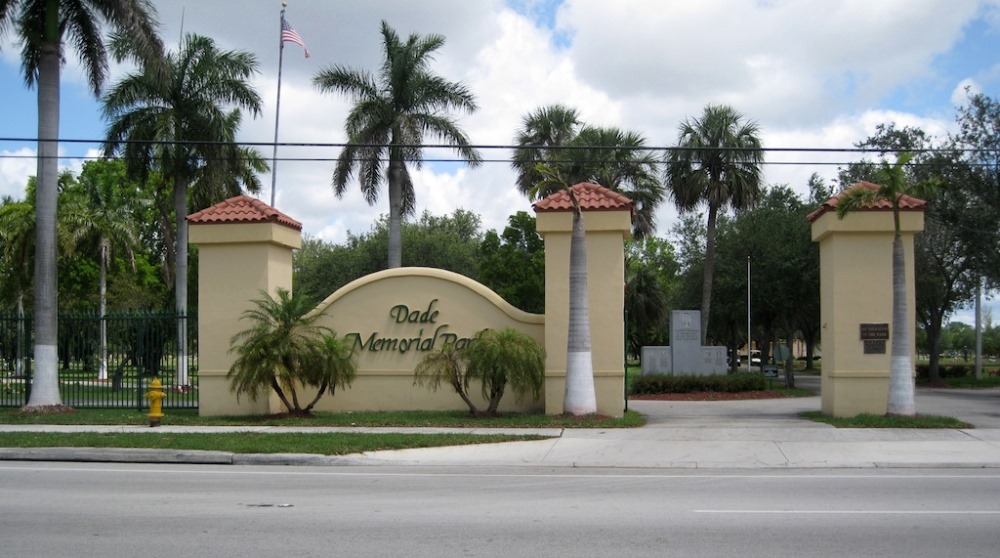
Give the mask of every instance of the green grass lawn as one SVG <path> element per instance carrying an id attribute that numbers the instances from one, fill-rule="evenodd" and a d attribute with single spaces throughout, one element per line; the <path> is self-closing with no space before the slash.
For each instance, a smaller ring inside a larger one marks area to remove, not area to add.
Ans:
<path id="1" fill-rule="evenodd" d="M 544 436 L 528 435 L 423 434 L 419 435 L 394 433 L 378 434 L 356 433 L 220 433 L 216 434 L 159 432 L 152 430 L 147 433 L 48 433 L 0 432 L 0 447 L 38 448 L 43 447 L 136 448 L 183 450 L 207 450 L 256 454 L 295 453 L 329 455 L 343 455 L 371 451 L 494 443 L 514 441 L 541 440 Z"/>
<path id="2" fill-rule="evenodd" d="M 168 433 L 151 428 L 147 433 L 50 433 L 0 432 L 0 447 L 93 447 L 213 450 L 241 453 L 304 453 L 328 455 L 341 455 L 380 450 L 449 446 L 544 439 L 538 435 L 358 433 Z M 464 412 L 332 413 L 318 413 L 312 418 L 285 418 L 261 416 L 200 417 L 195 409 L 166 410 L 162 425 L 212 426 L 405 427 L 503 428 L 623 428 L 640 426 L 646 422 L 641 414 L 631 411 L 621 418 L 509 414 L 496 417 L 471 417 Z M 40 415 L 24 414 L 15 409 L 1 409 L 0 424 L 148 425 L 148 416 L 135 410 L 95 409 L 80 409 L 73 413 Z"/>

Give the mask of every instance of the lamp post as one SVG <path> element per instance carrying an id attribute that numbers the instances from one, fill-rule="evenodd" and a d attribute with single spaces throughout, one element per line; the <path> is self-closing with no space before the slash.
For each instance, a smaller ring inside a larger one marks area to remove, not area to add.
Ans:
<path id="1" fill-rule="evenodd" d="M 751 257 L 748 253 L 747 260 L 747 366 L 748 372 L 751 368 L 751 290 Z"/>

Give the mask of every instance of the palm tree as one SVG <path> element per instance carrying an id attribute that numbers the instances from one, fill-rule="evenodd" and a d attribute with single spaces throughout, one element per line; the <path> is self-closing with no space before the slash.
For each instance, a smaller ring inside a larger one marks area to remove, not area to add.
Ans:
<path id="1" fill-rule="evenodd" d="M 911 153 L 901 153 L 893 165 L 883 160 L 878 175 L 881 185 L 867 187 L 863 185 L 846 190 L 839 195 L 836 207 L 838 218 L 843 218 L 847 213 L 869 208 L 881 201 L 891 202 L 894 224 L 894 233 L 892 253 L 892 318 L 890 375 L 887 408 L 887 416 L 912 416 L 916 414 L 914 393 L 913 364 L 910 353 L 910 322 L 908 318 L 908 311 L 905 270 L 905 256 L 900 225 L 900 203 L 904 196 L 912 194 L 926 195 L 929 184 L 910 185 L 906 179 L 905 166 L 912 158 Z"/>
<path id="2" fill-rule="evenodd" d="M 188 267 L 188 238 L 187 227 L 188 187 L 197 185 L 198 189 L 224 197 L 238 193 L 240 182 L 252 193 L 259 192 L 261 186 L 255 170 L 267 168 L 263 159 L 256 151 L 234 144 L 241 120 L 241 110 L 249 110 L 255 117 L 261 113 L 261 98 L 248 80 L 256 73 L 256 58 L 248 52 L 220 50 L 211 38 L 187 34 L 178 52 L 167 54 L 165 72 L 149 66 L 122 78 L 102 99 L 104 114 L 110 123 L 106 134 L 105 156 L 120 152 L 125 158 L 129 175 L 145 182 L 151 171 L 157 170 L 173 191 L 176 226 L 175 249 L 175 309 L 178 315 L 178 384 L 187 385 L 186 330 Z"/>
<path id="3" fill-rule="evenodd" d="M 539 162 L 558 170 L 568 184 L 587 182 L 599 184 L 629 197 L 634 202 L 633 233 L 638 239 L 655 232 L 654 213 L 664 197 L 664 190 L 658 175 L 659 163 L 651 152 L 645 149 L 645 140 L 641 134 L 612 127 L 597 127 L 583 124 L 574 109 L 560 105 L 549 105 L 525 116 L 515 139 L 519 147 L 515 149 L 512 166 L 517 173 L 517 188 L 526 195 L 543 179 L 535 167 Z"/>
<path id="4" fill-rule="evenodd" d="M 107 291 L 107 270 L 114 248 L 123 251 L 134 265 L 133 247 L 137 245 L 136 231 L 137 226 L 130 208 L 121 200 L 121 184 L 124 178 L 124 168 L 119 165 L 108 167 L 106 162 L 92 161 L 84 164 L 79 180 L 81 198 L 71 204 L 66 213 L 67 222 L 77 242 L 91 239 L 96 241 L 99 263 L 99 294 L 98 311 L 100 318 L 100 342 L 98 372 L 98 380 L 108 380 L 107 363 L 107 325 L 105 320 Z"/>
<path id="5" fill-rule="evenodd" d="M 745 121 L 743 115 L 731 107 L 723 105 L 707 105 L 700 119 L 687 119 L 679 127 L 678 145 L 668 156 L 664 179 L 679 211 L 690 211 L 704 203 L 708 208 L 707 233 L 701 307 L 701 342 L 705 345 L 711 304 L 716 245 L 716 224 L 719 211 L 730 205 L 735 211 L 751 207 L 760 195 L 763 154 L 758 125 L 752 121 Z"/>
<path id="6" fill-rule="evenodd" d="M 254 301 L 255 307 L 243 313 L 243 318 L 251 322 L 251 327 L 232 336 L 230 350 L 238 355 L 228 374 L 231 390 L 239 395 L 246 395 L 255 402 L 265 388 L 271 388 L 290 414 L 308 415 L 319 400 L 328 390 L 333 397 L 337 387 L 350 386 L 356 373 L 356 364 L 353 358 L 353 344 L 344 338 L 338 338 L 331 329 L 314 324 L 323 314 L 309 314 L 314 305 L 304 296 L 294 296 L 286 289 L 278 288 L 276 298 L 263 291 L 263 298 Z M 300 402 L 296 385 L 318 388 L 315 397 L 303 407 Z"/>
<path id="7" fill-rule="evenodd" d="M 511 165 L 517 174 L 516 186 L 523 195 L 530 195 L 537 184 L 546 178 L 537 168 L 537 164 L 543 164 L 551 169 L 558 168 L 568 150 L 562 148 L 568 145 L 576 136 L 582 122 L 576 109 L 563 105 L 557 104 L 541 107 L 523 117 L 521 128 L 517 131 L 515 142 L 518 147 L 515 151 Z"/>
<path id="8" fill-rule="evenodd" d="M 141 60 L 155 60 L 162 52 L 162 44 L 156 33 L 155 9 L 149 0 L 0 0 L 0 39 L 11 28 L 22 45 L 22 67 L 27 87 L 37 87 L 38 111 L 38 146 L 37 175 L 38 181 L 37 219 L 34 266 L 35 270 L 34 324 L 35 330 L 35 371 L 31 395 L 24 410 L 33 412 L 56 411 L 64 409 L 58 387 L 57 346 L 58 313 L 56 275 L 57 261 L 56 218 L 57 206 L 60 73 L 65 51 L 63 41 L 71 41 L 85 71 L 92 91 L 98 95 L 108 74 L 107 52 L 102 36 L 101 23 L 105 23 L 127 40 L 129 51 Z"/>
<path id="9" fill-rule="evenodd" d="M 345 120 L 347 143 L 339 155 L 332 182 L 336 196 L 341 197 L 353 175 L 357 172 L 362 193 L 371 206 L 378 201 L 380 184 L 385 180 L 388 186 L 389 222 L 388 268 L 401 266 L 401 218 L 413 212 L 415 203 L 413 186 L 406 162 L 421 164 L 424 136 L 428 134 L 453 147 L 470 166 L 477 166 L 482 159 L 465 134 L 446 113 L 455 109 L 471 113 L 477 109 L 472 93 L 462 84 L 448 81 L 430 72 L 428 68 L 434 52 L 444 44 L 444 37 L 434 34 L 423 37 L 411 33 L 404 44 L 384 20 L 381 27 L 385 60 L 377 77 L 367 72 L 339 66 L 326 67 L 317 73 L 313 81 L 321 91 L 343 93 L 356 102 Z"/>
<path id="10" fill-rule="evenodd" d="M 472 342 L 462 350 L 467 361 L 466 380 L 466 388 L 470 379 L 478 379 L 481 383 L 481 394 L 488 402 L 486 415 L 495 415 L 508 383 L 519 399 L 528 391 L 537 399 L 544 384 L 545 352 L 544 347 L 530 336 L 510 327 L 499 330 L 486 329 L 478 333 Z"/>
<path id="11" fill-rule="evenodd" d="M 596 394 L 594 382 L 591 337 L 589 315 L 589 295 L 586 239 L 582 210 L 574 191 L 558 171 L 539 163 L 535 169 L 543 179 L 537 183 L 530 195 L 531 199 L 537 199 L 561 190 L 567 193 L 573 209 L 573 219 L 570 245 L 569 268 L 569 321 L 566 374 L 563 411 L 576 416 L 597 413 Z"/>

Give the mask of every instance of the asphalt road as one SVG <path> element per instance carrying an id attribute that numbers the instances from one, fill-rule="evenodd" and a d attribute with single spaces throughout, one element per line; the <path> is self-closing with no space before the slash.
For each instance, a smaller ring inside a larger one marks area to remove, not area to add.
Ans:
<path id="1" fill-rule="evenodd" d="M 1000 470 L 904 470 L 671 471 L 616 469 L 610 470 L 394 467 L 309 468 L 20 463 L 0 463 L 0 542 L 4 556 L 89 557 L 182 556 L 310 556 L 505 557 L 579 556 L 790 557 L 869 556 L 910 558 L 951 556 L 995 558 L 1000 542 Z"/>

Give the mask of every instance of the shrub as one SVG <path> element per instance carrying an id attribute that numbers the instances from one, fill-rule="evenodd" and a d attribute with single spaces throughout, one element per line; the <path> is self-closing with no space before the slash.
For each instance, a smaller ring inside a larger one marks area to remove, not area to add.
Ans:
<path id="1" fill-rule="evenodd" d="M 727 375 L 711 375 L 707 376 L 689 375 L 670 376 L 666 375 L 655 375 L 639 376 L 633 379 L 630 393 L 635 395 L 644 394 L 685 393 L 709 391 L 714 392 L 732 392 L 757 391 L 766 389 L 766 379 L 762 373 L 738 373 Z"/>
<path id="2" fill-rule="evenodd" d="M 345 338 L 338 338 L 332 330 L 314 323 L 320 314 L 308 315 L 313 305 L 303 296 L 292 296 L 287 289 L 277 288 L 277 299 L 263 291 L 263 299 L 252 301 L 256 307 L 244 312 L 242 318 L 251 322 L 251 327 L 234 335 L 231 340 L 231 351 L 238 355 L 227 375 L 231 389 L 237 396 L 246 395 L 254 402 L 266 387 L 270 387 L 291 414 L 307 415 L 327 390 L 333 395 L 337 386 L 349 386 L 357 372 L 352 353 L 352 346 Z M 305 407 L 301 407 L 296 388 L 297 384 L 317 388 L 317 394 Z"/>
<path id="3" fill-rule="evenodd" d="M 472 415 L 481 414 L 468 395 L 470 381 L 480 380 L 482 397 L 488 401 L 488 407 L 483 413 L 489 415 L 495 415 L 508 383 L 518 398 L 530 391 L 535 398 L 540 395 L 544 379 L 545 352 L 543 347 L 529 335 L 510 328 L 499 330 L 483 330 L 466 346 L 459 350 L 447 343 L 440 351 L 428 353 L 414 370 L 414 385 L 426 385 L 433 390 L 438 389 L 443 381 L 448 383 L 468 406 Z"/>

